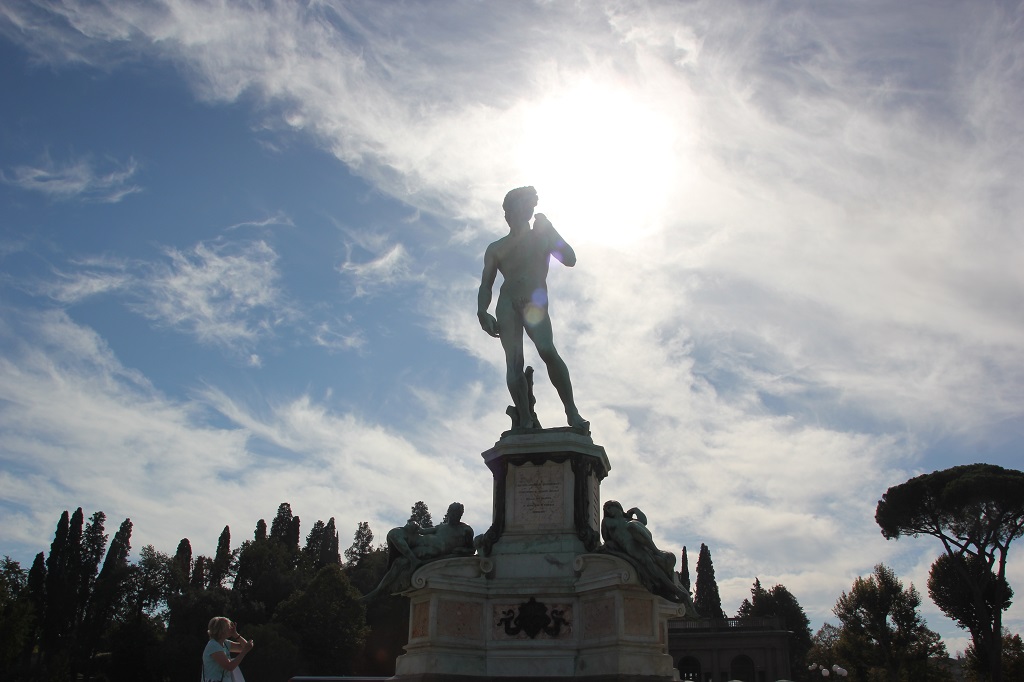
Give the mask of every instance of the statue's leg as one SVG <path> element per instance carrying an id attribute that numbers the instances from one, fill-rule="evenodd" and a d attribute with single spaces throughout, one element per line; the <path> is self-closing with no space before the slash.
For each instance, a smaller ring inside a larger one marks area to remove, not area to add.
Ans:
<path id="1" fill-rule="evenodd" d="M 389 549 L 396 551 L 405 558 L 411 566 L 415 566 L 420 563 L 418 558 L 409 543 L 406 532 L 404 527 L 398 527 L 390 530 L 386 536 Z"/>
<path id="2" fill-rule="evenodd" d="M 384 575 L 376 587 L 368 593 L 362 597 L 359 601 L 365 603 L 372 601 L 383 595 L 391 594 L 393 585 L 402 572 L 408 570 L 408 566 L 400 559 L 392 564 L 388 571 Z"/>
<path id="3" fill-rule="evenodd" d="M 584 426 L 588 423 L 581 417 L 575 405 L 572 386 L 568 368 L 557 351 L 553 343 L 553 334 L 550 321 L 545 311 L 544 317 L 535 324 L 526 327 L 527 333 L 536 345 L 538 353 L 547 367 L 549 379 L 557 392 L 565 410 L 568 424 L 574 427 Z"/>
<path id="4" fill-rule="evenodd" d="M 529 401 L 529 387 L 524 371 L 523 324 L 522 319 L 509 300 L 500 297 L 496 307 L 496 317 L 500 331 L 500 339 L 506 358 L 506 380 L 509 392 L 519 417 L 519 427 L 524 428 L 534 428 Z"/>

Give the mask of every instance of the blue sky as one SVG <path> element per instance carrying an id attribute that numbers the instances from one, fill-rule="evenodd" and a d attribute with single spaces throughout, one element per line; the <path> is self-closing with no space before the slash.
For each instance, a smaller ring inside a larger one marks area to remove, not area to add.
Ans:
<path id="1" fill-rule="evenodd" d="M 572 373 L 578 404 L 613 463 L 602 495 L 645 509 L 658 544 L 668 549 L 711 547 L 725 608 L 733 614 L 755 578 L 792 590 L 818 627 L 841 592 L 883 560 L 921 591 L 939 544 L 927 539 L 885 542 L 872 518 L 884 489 L 919 473 L 978 460 L 1020 469 L 1024 424 L 1024 149 L 1024 11 L 1020 4 L 988 2 L 592 2 L 101 2 L 0 0 L 0 510 L 0 551 L 24 562 L 48 546 L 60 511 L 78 506 L 134 521 L 135 542 L 171 552 L 182 535 L 209 555 L 225 522 L 237 544 L 287 500 L 305 524 L 335 516 L 344 536 L 365 519 L 380 537 L 423 499 L 436 514 L 458 499 L 478 532 L 489 525 L 491 479 L 479 456 L 508 427 L 501 347 L 476 325 L 475 300 L 484 247 L 505 232 L 500 199 L 513 186 L 536 185 L 542 210 L 578 252 L 576 268 L 553 267 L 549 280 L 556 342 Z M 955 652 L 967 639 L 925 599 L 924 614 Z M 560 425 L 560 403 L 544 377 L 536 387 L 543 424 Z M 1010 583 L 1024 586 L 1024 562 L 1010 559 Z M 1015 604 L 1005 622 L 1019 633 L 1024 611 Z"/>

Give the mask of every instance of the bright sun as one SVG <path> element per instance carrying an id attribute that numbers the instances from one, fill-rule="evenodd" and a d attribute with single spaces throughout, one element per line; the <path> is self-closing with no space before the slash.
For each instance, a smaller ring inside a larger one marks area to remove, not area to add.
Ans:
<path id="1" fill-rule="evenodd" d="M 524 124 L 524 135 L 519 162 L 523 179 L 537 188 L 540 200 L 537 211 L 546 213 L 559 230 L 573 243 L 594 242 L 612 246 L 626 243 L 654 229 L 674 183 L 675 165 L 673 128 L 666 119 L 631 99 L 629 94 L 587 85 L 543 100 L 531 107 Z"/>

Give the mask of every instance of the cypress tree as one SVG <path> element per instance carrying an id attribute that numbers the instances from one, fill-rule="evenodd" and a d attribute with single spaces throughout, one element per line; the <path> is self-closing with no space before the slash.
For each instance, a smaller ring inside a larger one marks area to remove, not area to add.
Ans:
<path id="1" fill-rule="evenodd" d="M 129 519 L 125 519 L 110 542 L 104 561 L 94 582 L 84 623 L 82 642 L 83 656 L 92 657 L 100 647 L 101 639 L 107 631 L 122 596 L 127 588 L 126 584 L 129 571 L 127 558 L 130 550 L 130 538 L 132 525 Z"/>
<path id="2" fill-rule="evenodd" d="M 257 523 L 254 533 L 254 541 L 259 542 L 266 540 L 268 536 L 267 525 L 264 519 L 260 519 Z"/>
<path id="3" fill-rule="evenodd" d="M 43 620 L 42 647 L 45 653 L 54 652 L 59 648 L 68 629 L 64 614 L 70 601 L 67 586 L 67 562 L 70 515 L 66 509 L 60 517 L 46 562 L 45 583 L 45 591 L 46 599 Z"/>
<path id="4" fill-rule="evenodd" d="M 178 545 L 174 556 L 171 561 L 171 579 L 174 591 L 181 593 L 185 591 L 189 585 L 192 577 L 193 561 L 193 554 L 190 542 L 188 538 L 182 538 Z"/>
<path id="5" fill-rule="evenodd" d="M 305 566 L 314 571 L 318 570 L 321 567 L 319 563 L 326 534 L 326 524 L 321 520 L 317 520 L 314 524 L 307 536 L 305 544 L 302 550 L 302 559 Z"/>
<path id="6" fill-rule="evenodd" d="M 219 537 L 215 556 L 210 568 L 210 586 L 215 588 L 221 586 L 226 578 L 230 569 L 231 560 L 230 537 L 230 527 L 226 525 Z"/>
<path id="7" fill-rule="evenodd" d="M 322 548 L 322 555 L 319 563 L 322 566 L 331 564 L 336 565 L 341 565 L 341 557 L 339 551 L 339 535 L 337 531 L 334 517 L 331 517 L 325 527 L 325 535 L 326 541 Z"/>
<path id="8" fill-rule="evenodd" d="M 721 605 L 721 600 L 716 580 L 710 549 L 702 542 L 696 569 L 696 583 L 694 605 L 703 618 L 722 619 L 726 617 Z"/>
<path id="9" fill-rule="evenodd" d="M 195 558 L 194 565 L 189 584 L 189 587 L 194 590 L 202 590 L 207 588 L 209 571 L 212 565 L 212 560 L 204 555 L 200 555 Z"/>
<path id="10" fill-rule="evenodd" d="M 46 601 L 45 596 L 46 572 L 44 552 L 39 552 L 35 557 L 27 578 L 27 585 L 28 597 L 35 615 L 32 625 L 32 629 L 26 643 L 26 651 L 24 655 L 27 660 L 31 660 L 32 653 L 41 634 Z"/>
<path id="11" fill-rule="evenodd" d="M 300 531 L 300 516 L 294 516 L 291 521 L 287 538 L 286 539 L 286 547 L 294 554 L 298 554 L 301 534 Z"/>
<path id="12" fill-rule="evenodd" d="M 79 610 L 76 616 L 76 623 L 80 628 L 86 619 L 100 565 L 106 546 L 108 535 L 104 533 L 105 513 L 97 510 L 91 517 L 84 530 L 82 546 L 82 568 L 79 587 Z"/>
<path id="13" fill-rule="evenodd" d="M 30 600 L 32 603 L 36 614 L 37 620 L 41 621 L 44 612 L 45 604 L 45 591 L 46 575 L 45 558 L 43 552 L 39 552 L 35 557 L 32 565 L 28 574 L 27 585 Z"/>
<path id="14" fill-rule="evenodd" d="M 339 542 L 335 524 L 335 520 L 332 516 L 326 524 L 320 520 L 315 523 L 306 539 L 306 543 L 302 551 L 302 559 L 305 566 L 315 572 L 328 565 L 340 565 L 341 561 L 338 551 Z"/>
<path id="15" fill-rule="evenodd" d="M 279 505 L 277 514 L 273 520 L 270 529 L 269 538 L 277 540 L 286 546 L 290 546 L 290 537 L 292 532 L 293 516 L 291 508 L 289 503 L 284 502 Z"/>
<path id="16" fill-rule="evenodd" d="M 685 588 L 688 593 L 691 591 L 691 584 L 688 563 L 687 551 L 684 545 L 681 552 L 681 561 L 679 575 L 681 585 Z"/>
<path id="17" fill-rule="evenodd" d="M 132 522 L 127 517 L 121 524 L 111 541 L 101 569 L 97 578 L 94 593 L 96 608 L 92 610 L 92 622 L 89 628 L 94 632 L 104 632 L 113 616 L 120 596 L 127 587 L 124 583 L 129 571 L 128 558 L 131 547 Z"/>

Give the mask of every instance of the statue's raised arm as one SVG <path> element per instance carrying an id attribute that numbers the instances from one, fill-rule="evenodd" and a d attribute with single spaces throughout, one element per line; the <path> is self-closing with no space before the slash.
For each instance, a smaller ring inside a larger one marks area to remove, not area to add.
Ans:
<path id="1" fill-rule="evenodd" d="M 548 314 L 549 306 L 546 278 L 551 257 L 569 267 L 576 265 L 576 254 L 544 214 L 537 214 L 532 229 L 529 223 L 539 200 L 534 187 L 522 187 L 509 191 L 502 204 L 510 233 L 487 247 L 478 295 L 478 319 L 484 331 L 501 340 L 506 359 L 506 381 L 514 404 L 513 427 L 521 429 L 537 429 L 530 404 L 530 386 L 526 376 L 523 345 L 524 331 L 533 341 L 564 407 L 568 425 L 589 434 L 589 424 L 580 415 L 575 405 L 569 371 L 554 345 L 552 328 Z M 493 286 L 499 271 L 503 276 L 494 315 L 489 314 Z"/>

